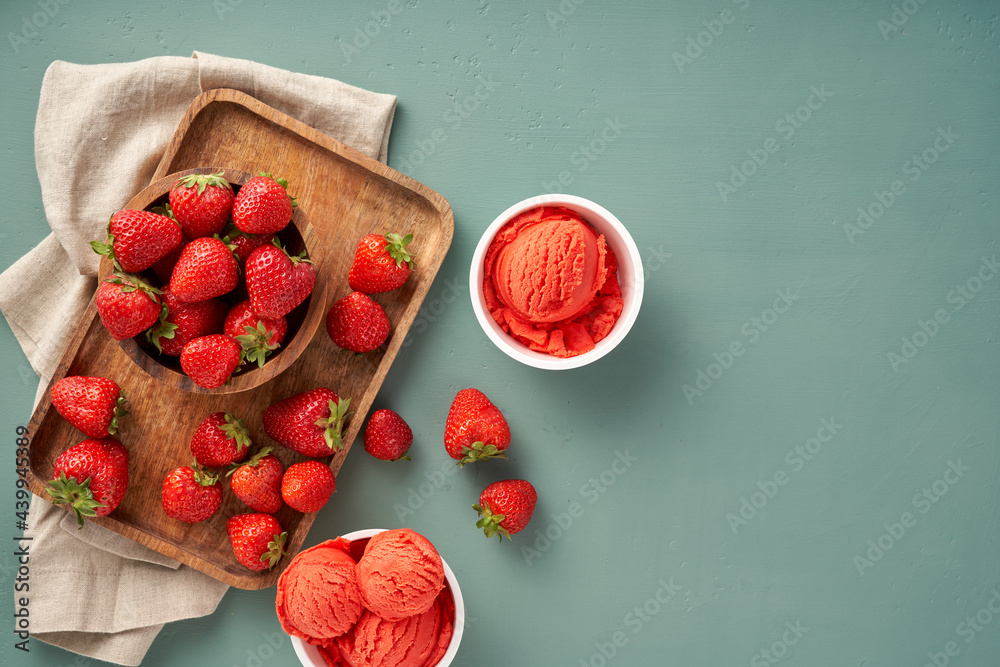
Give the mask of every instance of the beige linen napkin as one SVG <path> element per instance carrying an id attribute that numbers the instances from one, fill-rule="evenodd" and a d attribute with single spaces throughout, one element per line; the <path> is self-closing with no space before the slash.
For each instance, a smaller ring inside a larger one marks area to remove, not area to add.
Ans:
<path id="1" fill-rule="evenodd" d="M 96 286 L 99 257 L 90 250 L 89 240 L 103 237 L 108 217 L 148 183 L 178 123 L 195 95 L 214 88 L 233 88 L 246 93 L 385 163 L 396 97 L 367 91 L 327 78 L 294 73 L 256 63 L 195 52 L 194 58 L 160 57 L 125 64 L 79 65 L 56 61 L 47 70 L 42 85 L 35 131 L 36 162 L 46 215 L 53 233 L 0 276 L 0 308 L 41 381 L 34 402 L 40 399 Z M 164 623 L 213 613 L 228 586 L 93 523 L 78 531 L 73 517 L 36 496 L 30 509 L 27 534 L 32 536 L 32 635 L 38 639 L 95 658 L 126 665 L 138 665 Z M 151 591 L 158 603 L 148 604 Z M 88 613 L 66 613 L 85 608 Z"/>

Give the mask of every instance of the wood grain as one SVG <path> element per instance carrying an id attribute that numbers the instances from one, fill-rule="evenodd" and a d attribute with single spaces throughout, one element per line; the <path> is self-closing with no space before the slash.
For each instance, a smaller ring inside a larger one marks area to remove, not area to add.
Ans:
<path id="1" fill-rule="evenodd" d="M 68 375 L 102 375 L 117 380 L 129 397 L 131 414 L 124 419 L 119 437 L 130 450 L 130 487 L 121 505 L 110 516 L 94 521 L 228 584 L 245 589 L 269 588 L 301 547 L 315 518 L 284 507 L 275 515 L 289 534 L 288 553 L 271 572 L 252 573 L 234 559 L 224 527 L 229 516 L 250 510 L 226 488 L 222 508 L 208 521 L 192 525 L 170 519 L 162 513 L 160 491 L 163 478 L 173 467 L 190 464 L 189 438 L 202 419 L 214 411 L 227 410 L 245 419 L 255 444 L 272 446 L 285 466 L 305 458 L 272 442 L 264 433 L 260 415 L 267 406 L 285 397 L 323 385 L 352 400 L 353 413 L 347 425 L 343 449 L 327 461 L 337 474 L 450 246 L 454 225 L 450 206 L 439 194 L 378 162 L 240 92 L 220 89 L 207 92 L 194 99 L 154 174 L 153 183 L 173 173 L 210 166 L 252 173 L 268 171 L 284 178 L 315 231 L 327 295 L 321 309 L 323 316 L 332 301 L 349 293 L 347 274 L 357 243 L 366 233 L 412 232 L 416 271 L 401 289 L 372 297 L 384 307 L 394 327 L 388 342 L 377 351 L 360 356 L 335 346 L 320 326 L 300 355 L 279 376 L 239 393 L 220 394 L 189 391 L 151 376 L 103 329 L 92 300 L 29 426 L 31 437 L 30 490 L 43 497 L 58 454 L 85 438 L 51 409 L 51 384 Z"/>

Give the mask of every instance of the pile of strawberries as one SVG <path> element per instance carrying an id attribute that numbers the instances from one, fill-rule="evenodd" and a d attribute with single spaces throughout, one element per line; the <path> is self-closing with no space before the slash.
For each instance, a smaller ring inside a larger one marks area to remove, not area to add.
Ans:
<path id="1" fill-rule="evenodd" d="M 274 403 L 262 413 L 264 432 L 277 443 L 310 459 L 292 464 L 286 469 L 270 447 L 263 447 L 250 456 L 253 446 L 244 421 L 225 411 L 216 412 L 205 417 L 191 436 L 190 451 L 196 465 L 177 467 L 166 475 L 162 485 L 162 505 L 165 515 L 191 524 L 212 518 L 222 504 L 225 477 L 233 494 L 251 510 L 228 518 L 227 529 L 237 561 L 256 572 L 274 566 L 283 553 L 287 535 L 274 515 L 286 504 L 302 514 L 320 511 L 335 490 L 335 478 L 328 465 L 315 459 L 342 449 L 342 429 L 349 414 L 349 400 L 326 388 L 317 388 Z M 51 400 L 57 412 L 89 438 L 61 453 L 55 461 L 53 478 L 46 489 L 56 504 L 65 504 L 75 511 L 82 528 L 84 517 L 103 517 L 115 510 L 124 498 L 129 482 L 129 452 L 116 437 L 119 419 L 127 414 L 125 397 L 118 384 L 104 377 L 68 376 L 54 383 Z"/>
<path id="2" fill-rule="evenodd" d="M 207 388 L 221 387 L 245 361 L 263 366 L 268 355 L 281 345 L 288 329 L 285 317 L 311 294 L 317 278 L 306 255 L 288 255 L 278 236 L 290 223 L 296 201 L 287 193 L 287 182 L 264 173 L 248 180 L 236 193 L 222 172 L 208 175 L 194 174 L 179 179 L 169 191 L 168 205 L 149 211 L 121 210 L 110 217 L 106 242 L 92 241 L 94 250 L 113 259 L 114 273 L 100 284 L 94 301 L 105 328 L 117 341 L 143 334 L 161 355 L 179 357 L 181 368 L 198 385 Z"/>

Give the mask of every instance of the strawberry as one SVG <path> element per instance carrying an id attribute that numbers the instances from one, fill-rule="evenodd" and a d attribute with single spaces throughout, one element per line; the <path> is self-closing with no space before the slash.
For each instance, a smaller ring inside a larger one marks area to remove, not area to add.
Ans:
<path id="1" fill-rule="evenodd" d="M 118 427 L 118 419 L 129 413 L 125 409 L 126 398 L 117 383 L 107 378 L 101 377 L 70 376 L 63 378 L 56 382 L 52 389 L 52 403 L 59 414 L 90 438 L 102 438 L 116 434 Z"/>
<path id="2" fill-rule="evenodd" d="M 223 329 L 224 334 L 231 336 L 241 344 L 246 361 L 258 363 L 259 367 L 263 367 L 266 357 L 282 343 L 287 332 L 288 326 L 284 317 L 273 318 L 269 319 L 260 318 L 253 313 L 248 299 L 237 304 L 231 308 L 226 316 Z"/>
<path id="3" fill-rule="evenodd" d="M 241 267 L 245 269 L 246 260 L 253 251 L 259 247 L 273 243 L 275 237 L 274 234 L 249 234 L 242 232 L 230 222 L 225 229 L 223 240 L 233 248 L 233 252 Z"/>
<path id="4" fill-rule="evenodd" d="M 101 439 L 87 439 L 61 453 L 55 460 L 53 477 L 46 489 L 55 504 L 65 504 L 70 506 L 76 514 L 81 529 L 83 525 L 83 517 L 103 517 L 115 510 L 122 500 L 127 489 L 129 456 L 128 450 L 114 437 Z"/>
<path id="5" fill-rule="evenodd" d="M 203 301 L 226 294 L 237 286 L 239 275 L 239 267 L 229 247 L 219 239 L 204 237 L 192 241 L 184 247 L 171 275 L 170 287 L 177 299 L 190 303 Z"/>
<path id="6" fill-rule="evenodd" d="M 290 507 L 302 513 L 311 513 L 319 511 L 327 502 L 335 489 L 335 478 L 329 467 L 316 460 L 310 460 L 293 464 L 286 470 L 281 482 L 281 496 Z"/>
<path id="7" fill-rule="evenodd" d="M 181 243 L 182 235 L 180 226 L 168 217 L 151 212 L 125 209 L 116 213 L 109 220 L 106 244 L 95 241 L 91 242 L 91 247 L 99 254 L 109 256 L 114 262 L 116 267 L 124 272 L 135 273 L 149 268 L 153 263 L 167 255 Z"/>
<path id="8" fill-rule="evenodd" d="M 229 182 L 223 177 L 224 172 L 207 175 L 193 174 L 183 177 L 174 185 L 169 194 L 169 204 L 177 221 L 189 239 L 212 236 L 221 232 L 230 216 L 234 205 L 235 195 Z"/>
<path id="9" fill-rule="evenodd" d="M 214 299 L 193 303 L 188 303 L 178 300 L 168 286 L 163 288 L 161 297 L 162 307 L 158 321 L 146 333 L 147 339 L 164 355 L 179 357 L 186 343 L 198 337 L 220 333 L 223 329 L 223 324 L 228 306 L 222 301 Z"/>
<path id="10" fill-rule="evenodd" d="M 278 239 L 274 239 L 273 244 L 262 246 L 253 251 L 247 259 L 245 273 L 247 290 L 249 294 L 252 309 L 258 316 L 266 318 L 275 318 L 286 315 L 306 299 L 312 292 L 316 279 L 312 264 L 305 256 L 305 252 L 296 256 L 289 256 L 280 243 Z"/>
<path id="11" fill-rule="evenodd" d="M 347 417 L 351 414 L 348 410 L 350 399 L 339 399 L 336 393 L 329 389 L 321 387 L 291 396 L 268 407 L 263 414 L 263 425 L 267 435 L 282 445 L 308 457 L 325 457 L 342 448 L 342 428 Z"/>
<path id="12" fill-rule="evenodd" d="M 469 387 L 458 392 L 451 406 L 446 422 L 444 437 L 445 446 L 450 456 L 459 461 L 459 468 L 471 462 L 493 458 L 506 458 L 504 452 L 510 444 L 510 429 L 500 410 L 479 390 Z"/>
<path id="13" fill-rule="evenodd" d="M 248 513 L 232 516 L 227 522 L 227 531 L 236 559 L 244 566 L 254 571 L 260 571 L 273 568 L 283 555 L 287 555 L 284 549 L 287 537 L 280 524 L 272 515 L 260 513 Z"/>
<path id="14" fill-rule="evenodd" d="M 335 302 L 327 313 L 326 328 L 331 339 L 340 347 L 359 353 L 366 353 L 379 347 L 387 338 L 390 332 L 390 322 L 382 307 L 362 292 L 353 292 L 347 296 Z"/>
<path id="15" fill-rule="evenodd" d="M 161 312 L 161 303 L 158 296 L 160 290 L 152 287 L 137 276 L 125 274 L 113 274 L 99 285 L 95 297 L 96 308 L 105 327 L 115 340 L 122 340 L 136 336 L 156 322 Z"/>
<path id="16" fill-rule="evenodd" d="M 412 233 L 402 237 L 394 232 L 383 235 L 369 234 L 364 237 L 357 247 L 354 260 L 349 270 L 348 281 L 351 288 L 356 291 L 372 294 L 393 290 L 403 285 L 411 273 L 414 261 L 405 246 L 412 242 Z"/>
<path id="17" fill-rule="evenodd" d="M 198 386 L 209 389 L 220 387 L 228 381 L 232 373 L 241 363 L 241 345 L 230 337 L 223 334 L 214 334 L 196 338 L 185 344 L 180 356 L 180 363 L 183 370 Z"/>
<path id="18" fill-rule="evenodd" d="M 243 421 L 226 412 L 219 411 L 210 415 L 203 420 L 193 434 L 190 445 L 191 452 L 198 464 L 211 468 L 223 467 L 242 460 L 247 456 L 251 443 L 249 434 Z"/>
<path id="19" fill-rule="evenodd" d="M 287 180 L 272 178 L 270 174 L 262 172 L 259 176 L 253 177 L 243 184 L 236 197 L 232 213 L 233 222 L 240 231 L 251 234 L 263 234 L 276 233 L 284 229 L 291 220 L 295 203 L 293 198 L 287 194 Z"/>
<path id="20" fill-rule="evenodd" d="M 187 466 L 174 469 L 165 477 L 162 488 L 162 507 L 167 516 L 189 523 L 201 522 L 211 517 L 220 507 L 222 500 L 222 490 L 218 483 L 220 477 Z"/>
<path id="21" fill-rule="evenodd" d="M 507 479 L 490 484 L 481 493 L 478 504 L 472 506 L 481 516 L 476 525 L 484 530 L 485 535 L 490 538 L 496 533 L 502 542 L 502 536 L 510 537 L 524 529 L 530 521 L 537 499 L 537 493 L 533 486 L 525 480 Z"/>
<path id="22" fill-rule="evenodd" d="M 236 496 L 255 511 L 272 514 L 280 510 L 283 505 L 281 490 L 281 484 L 284 468 L 279 459 L 271 453 L 271 447 L 264 447 L 248 461 L 229 471 L 231 489 Z"/>
<path id="23" fill-rule="evenodd" d="M 389 461 L 396 461 L 402 459 L 411 460 L 406 454 L 413 441 L 412 431 L 406 422 L 396 413 L 387 409 L 381 409 L 372 414 L 368 422 L 364 435 L 364 447 L 367 452 L 378 459 Z"/>

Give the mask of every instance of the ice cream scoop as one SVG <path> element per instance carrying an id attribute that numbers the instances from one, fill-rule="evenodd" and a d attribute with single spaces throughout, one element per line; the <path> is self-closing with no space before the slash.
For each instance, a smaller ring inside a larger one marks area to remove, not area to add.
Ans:
<path id="1" fill-rule="evenodd" d="M 443 587 L 444 571 L 441 557 L 428 539 L 409 529 L 387 530 L 372 537 L 357 567 L 357 578 L 362 601 L 365 607 L 385 620 L 397 620 L 426 612 L 432 605 Z"/>
<path id="2" fill-rule="evenodd" d="M 276 599 L 276 611 L 282 627 L 288 634 L 301 638 L 310 644 L 324 644 L 347 632 L 361 616 L 363 610 L 358 584 L 355 561 L 350 555 L 350 543 L 344 539 L 328 540 L 297 555 L 278 580 Z"/>
<path id="3" fill-rule="evenodd" d="M 519 316 L 532 323 L 551 323 L 573 317 L 589 305 L 608 275 L 606 263 L 607 247 L 605 241 L 576 212 L 560 207 L 539 207 L 519 215 L 500 231 L 494 243 L 498 245 L 491 277 L 498 298 Z"/>
<path id="4" fill-rule="evenodd" d="M 395 621 L 388 621 L 369 611 L 365 611 L 353 629 L 336 640 L 336 647 L 344 664 L 349 667 L 430 667 L 437 664 L 446 651 L 453 633 L 454 617 L 454 608 L 450 592 L 444 589 L 437 597 L 431 607 L 426 612 Z"/>

